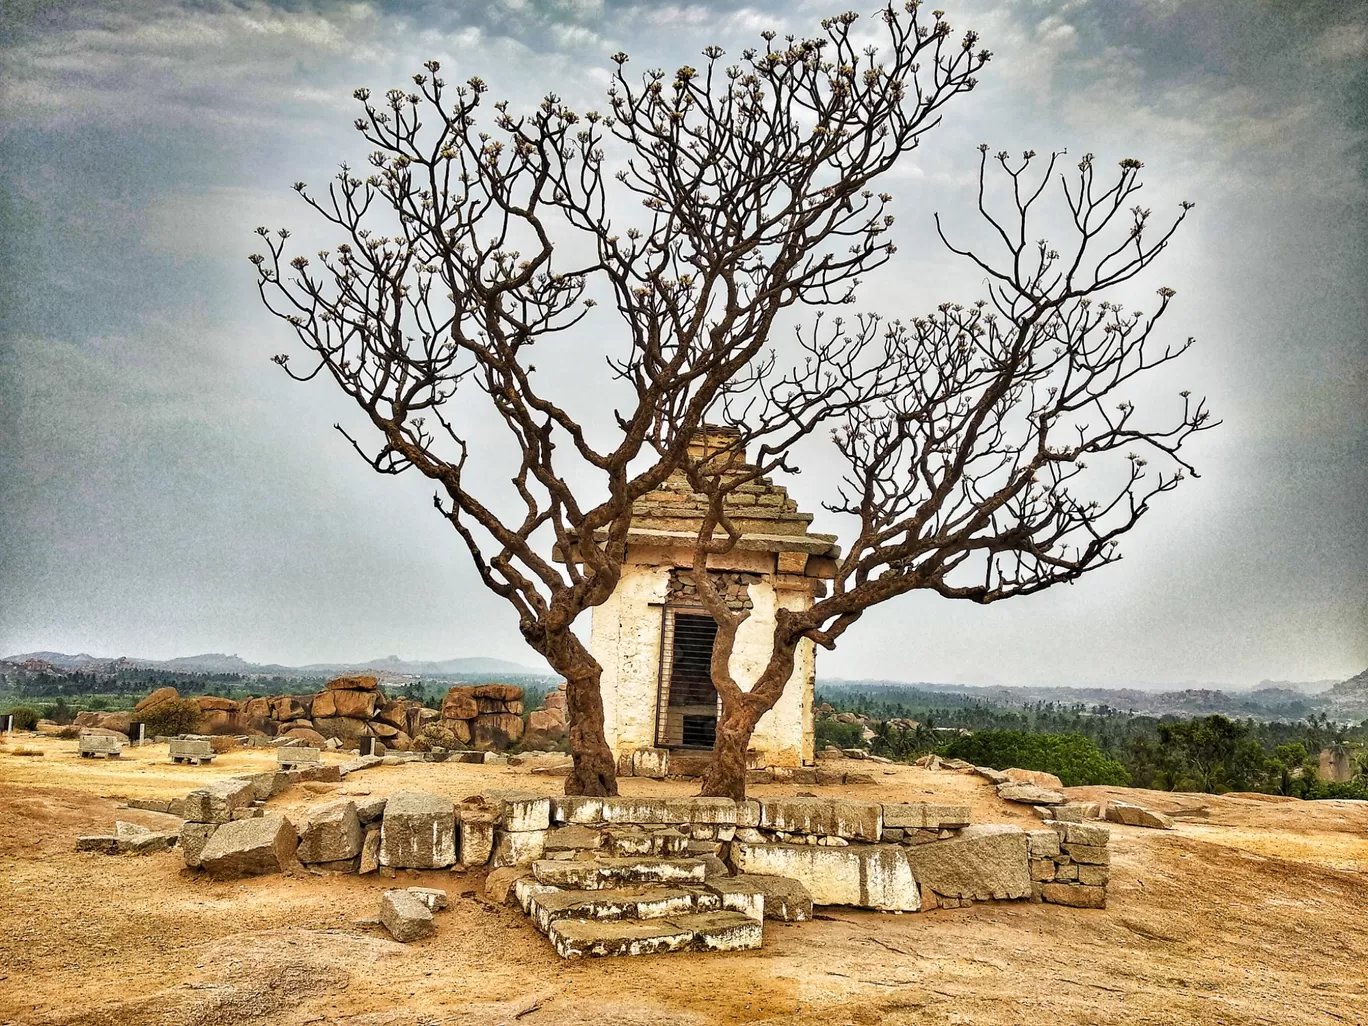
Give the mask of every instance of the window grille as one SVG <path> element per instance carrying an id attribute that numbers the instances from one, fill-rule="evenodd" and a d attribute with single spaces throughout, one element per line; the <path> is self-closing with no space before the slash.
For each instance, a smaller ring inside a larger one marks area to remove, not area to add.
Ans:
<path id="1" fill-rule="evenodd" d="M 656 734 L 656 746 L 672 748 L 712 748 L 719 711 L 719 699 L 711 678 L 712 651 L 718 625 L 706 611 L 698 608 L 665 606 L 662 611 L 661 659 L 659 671 Z"/>

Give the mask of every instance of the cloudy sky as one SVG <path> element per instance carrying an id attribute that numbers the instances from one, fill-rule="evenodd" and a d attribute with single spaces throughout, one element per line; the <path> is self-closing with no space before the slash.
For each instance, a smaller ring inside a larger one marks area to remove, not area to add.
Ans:
<path id="1" fill-rule="evenodd" d="M 375 476 L 330 427 L 355 417 L 322 385 L 296 386 L 267 361 L 290 342 L 260 308 L 249 263 L 257 223 L 312 230 L 289 183 L 324 180 L 341 159 L 361 163 L 352 88 L 401 85 L 432 56 L 452 80 L 478 74 L 519 107 L 551 88 L 580 106 L 600 105 L 612 52 L 624 48 L 639 68 L 695 63 L 710 41 L 737 53 L 767 28 L 803 35 L 840 7 L 823 3 L 620 3 L 613 0 L 446 0 L 436 3 L 221 0 L 6 1 L 0 9 L 0 653 L 44 649 L 160 657 L 216 650 L 264 661 L 491 655 L 531 663 L 508 609 L 481 591 L 452 530 L 434 515 L 424 481 Z M 899 258 L 868 281 L 860 304 L 899 316 L 978 295 L 976 278 L 949 262 L 933 238 L 931 213 L 967 220 L 978 145 L 1144 159 L 1148 201 L 1161 210 L 1186 197 L 1199 205 L 1150 283 L 1179 289 L 1165 329 L 1199 343 L 1176 371 L 1184 386 L 1208 396 L 1225 425 L 1193 443 L 1202 478 L 1172 495 L 1125 543 L 1123 561 L 1072 586 L 986 608 L 915 596 L 872 613 L 818 663 L 822 675 L 964 682 L 1227 682 L 1345 678 L 1368 663 L 1368 7 L 1353 0 L 944 0 L 952 24 L 975 27 L 995 54 L 978 90 L 949 107 L 945 121 L 886 183 L 899 202 Z M 790 484 L 808 510 L 828 493 L 809 475 Z"/>

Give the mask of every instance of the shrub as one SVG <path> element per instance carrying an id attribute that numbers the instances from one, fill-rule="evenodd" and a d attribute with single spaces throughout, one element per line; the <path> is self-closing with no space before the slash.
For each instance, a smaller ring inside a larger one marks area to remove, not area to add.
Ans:
<path id="1" fill-rule="evenodd" d="M 13 729 L 29 731 L 35 729 L 37 721 L 40 717 L 37 710 L 28 706 L 17 706 L 9 709 L 9 714 L 13 716 Z"/>
<path id="2" fill-rule="evenodd" d="M 197 702 L 193 699 L 173 699 L 157 704 L 144 717 L 146 737 L 167 736 L 198 732 L 201 719 L 201 711 Z"/>
<path id="3" fill-rule="evenodd" d="M 72 723 L 76 713 L 67 703 L 64 697 L 59 697 L 53 705 L 47 706 L 41 710 L 41 718 L 45 719 L 60 725 L 68 725 Z"/>
<path id="4" fill-rule="evenodd" d="M 1095 785 L 1103 784 L 1125 786 L 1130 784 L 1129 775 L 1119 762 L 1104 755 L 1089 738 L 1078 734 L 1038 734 L 1012 730 L 979 731 L 971 736 L 958 738 L 940 750 L 944 757 L 962 759 L 977 765 L 999 769 L 1016 768 L 1048 772 L 1058 776 L 1064 786 Z"/>
<path id="5" fill-rule="evenodd" d="M 815 725 L 815 745 L 818 752 L 828 745 L 843 749 L 864 746 L 863 737 L 863 726 L 859 723 L 843 723 L 832 718 L 818 719 Z"/>

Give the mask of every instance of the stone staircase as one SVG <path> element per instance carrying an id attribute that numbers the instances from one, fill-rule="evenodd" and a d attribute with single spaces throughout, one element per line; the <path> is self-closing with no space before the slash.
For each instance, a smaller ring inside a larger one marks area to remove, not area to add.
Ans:
<path id="1" fill-rule="evenodd" d="M 676 853 L 685 846 L 670 836 L 675 831 L 615 831 L 607 844 L 610 852 L 634 848 L 655 848 L 653 853 L 630 855 L 600 854 L 568 860 L 545 859 L 532 863 L 532 874 L 515 884 L 515 896 L 525 912 L 563 958 L 639 955 L 684 951 L 726 951 L 758 949 L 761 945 L 764 895 L 723 875 L 708 876 L 708 863 Z"/>

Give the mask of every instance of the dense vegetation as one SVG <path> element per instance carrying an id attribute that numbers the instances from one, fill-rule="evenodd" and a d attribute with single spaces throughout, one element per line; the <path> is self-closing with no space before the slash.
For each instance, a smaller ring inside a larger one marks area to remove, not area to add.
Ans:
<path id="1" fill-rule="evenodd" d="M 1057 774 L 1065 784 L 1124 784 L 1144 788 L 1206 792 L 1253 791 L 1309 798 L 1339 797 L 1368 799 L 1368 720 L 1356 726 L 1334 723 L 1323 713 L 1295 721 L 1265 722 L 1214 715 L 1191 718 L 1143 716 L 1105 706 L 1041 702 L 1015 707 L 990 704 L 970 696 L 896 687 L 869 689 L 825 687 L 817 698 L 840 712 L 858 713 L 876 720 L 869 750 L 897 759 L 932 751 L 984 765 L 1045 770 Z M 1318 756 L 1325 748 L 1345 754 L 1356 769 L 1356 778 L 1346 783 L 1332 783 L 1318 778 Z M 863 727 L 828 719 L 818 722 L 818 744 L 863 745 Z M 943 727 L 970 730 L 972 736 L 945 738 Z M 917 727 L 893 726 L 888 720 L 915 722 Z"/>

